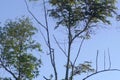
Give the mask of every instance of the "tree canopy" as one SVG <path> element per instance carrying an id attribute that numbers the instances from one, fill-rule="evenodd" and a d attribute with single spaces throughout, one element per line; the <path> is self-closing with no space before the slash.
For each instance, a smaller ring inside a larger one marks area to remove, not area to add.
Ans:
<path id="1" fill-rule="evenodd" d="M 0 41 L 0 68 L 2 68 L 4 69 L 13 76 L 14 79 L 19 80 L 31 80 L 37 76 L 39 75 L 39 68 L 41 65 L 41 59 L 39 59 L 33 55 L 36 53 L 31 52 L 35 49 L 38 49 L 36 50 L 41 51 L 41 48 L 39 43 L 35 42 L 36 41 L 32 39 L 32 37 L 35 33 L 37 29 L 34 27 L 29 19 L 30 18 L 19 18 L 18 20 L 14 21 L 10 20 L 6 22 L 4 27 L 0 27 L 0 38 L 1 36 Z"/>
<path id="2" fill-rule="evenodd" d="M 56 19 L 57 19 L 57 26 L 55 28 L 59 27 L 59 25 L 65 26 L 66 27 L 70 27 L 75 30 L 75 32 L 79 33 L 79 32 L 81 33 L 82 32 L 88 35 L 89 34 L 93 31 L 90 30 L 93 30 L 93 25 L 95 28 L 95 24 L 101 22 L 109 24 L 111 23 L 109 19 L 107 18 L 110 17 L 114 17 L 112 16 L 117 13 L 116 12 L 115 10 L 117 9 L 115 5 L 116 1 L 117 0 L 49 0 L 50 4 L 54 7 L 50 10 L 50 16 L 51 16 Z M 81 24 L 82 22 L 83 26 L 79 26 L 79 24 Z M 96 27 L 98 27 L 97 25 Z"/>

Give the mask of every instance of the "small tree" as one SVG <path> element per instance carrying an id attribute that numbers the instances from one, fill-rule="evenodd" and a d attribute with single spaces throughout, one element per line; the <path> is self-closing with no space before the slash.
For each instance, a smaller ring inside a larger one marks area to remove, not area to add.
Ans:
<path id="1" fill-rule="evenodd" d="M 12 75 L 13 78 L 10 78 L 12 79 L 14 78 L 16 80 L 31 80 L 39 75 L 39 68 L 41 64 L 41 60 L 36 58 L 34 55 L 35 53 L 31 52 L 35 49 L 38 49 L 38 51 L 41 51 L 40 45 L 33 40 L 32 37 L 35 33 L 37 29 L 33 27 L 33 26 L 30 20 L 28 19 L 30 18 L 21 18 L 23 19 L 19 19 L 15 21 L 11 21 L 11 20 L 7 22 L 6 22 L 4 27 L 0 27 L 0 68 L 1 68 L 5 69 L 8 73 Z"/>

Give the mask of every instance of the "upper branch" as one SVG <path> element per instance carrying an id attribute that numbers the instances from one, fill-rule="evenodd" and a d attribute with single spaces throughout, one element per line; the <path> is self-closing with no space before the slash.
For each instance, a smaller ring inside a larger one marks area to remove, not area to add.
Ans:
<path id="1" fill-rule="evenodd" d="M 74 39 L 87 30 L 90 22 L 91 22 L 92 17 L 90 17 L 87 22 L 86 25 L 83 30 L 78 33 L 73 37 L 71 41 L 74 41 Z"/>
<path id="2" fill-rule="evenodd" d="M 24 0 L 25 3 L 28 11 L 31 15 L 37 22 L 39 24 L 45 29 L 46 29 L 46 25 L 45 27 L 35 16 L 31 11 L 29 8 L 29 7 L 26 0 Z"/>
<path id="3" fill-rule="evenodd" d="M 78 52 L 73 64 L 74 66 L 79 56 L 83 43 L 85 39 L 83 38 L 80 44 Z"/>

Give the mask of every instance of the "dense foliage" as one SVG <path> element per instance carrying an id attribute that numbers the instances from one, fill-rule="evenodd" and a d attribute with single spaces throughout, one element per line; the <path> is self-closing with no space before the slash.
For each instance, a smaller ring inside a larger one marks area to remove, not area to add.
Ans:
<path id="1" fill-rule="evenodd" d="M 75 33 L 78 33 L 82 31 L 85 33 L 89 34 L 93 31 L 90 30 L 94 30 L 91 28 L 95 27 L 95 23 L 103 22 L 104 23 L 110 24 L 110 22 L 108 18 L 108 17 L 112 17 L 114 13 L 115 14 L 116 14 L 115 10 L 116 10 L 115 4 L 116 0 L 49 0 L 50 4 L 54 7 L 50 10 L 50 16 L 51 16 L 59 21 L 57 21 L 57 26 L 55 28 L 59 27 L 59 25 L 65 26 L 67 27 L 71 27 L 71 29 L 75 30 Z M 80 26 L 78 25 L 83 24 Z M 96 27 L 98 27 L 97 25 Z"/>
<path id="2" fill-rule="evenodd" d="M 0 27 L 0 68 L 3 68 L 9 73 L 17 80 L 27 80 L 27 79 L 31 80 L 35 77 L 39 75 L 39 68 L 41 64 L 41 60 L 36 58 L 34 55 L 35 53 L 32 52 L 32 50 L 36 49 L 40 51 L 41 51 L 40 45 L 33 40 L 32 37 L 35 33 L 37 29 L 33 27 L 33 26 L 30 20 L 28 19 L 30 18 L 21 18 L 23 19 L 19 19 L 15 21 L 8 20 L 10 21 L 6 22 L 4 27 Z"/>

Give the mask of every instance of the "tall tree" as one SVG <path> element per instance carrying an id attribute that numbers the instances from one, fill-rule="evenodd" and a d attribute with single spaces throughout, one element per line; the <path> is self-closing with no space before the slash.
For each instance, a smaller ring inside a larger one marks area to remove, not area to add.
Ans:
<path id="1" fill-rule="evenodd" d="M 41 65 L 41 61 L 39 56 L 39 59 L 34 56 L 34 54 L 38 53 L 39 52 L 33 53 L 32 51 L 36 49 L 39 51 L 41 51 L 40 44 L 36 42 L 32 38 L 32 37 L 35 33 L 37 29 L 34 27 L 29 19 L 30 18 L 20 18 L 15 21 L 9 20 L 9 21 L 5 23 L 4 27 L 0 27 L 0 68 L 1 68 L 5 69 L 8 73 L 12 75 L 12 77 L 11 79 L 13 80 L 13 78 L 16 80 L 31 80 L 39 75 L 39 68 Z M 8 78 L 4 79 L 6 80 Z"/>
<path id="2" fill-rule="evenodd" d="M 98 23 L 101 22 L 110 24 L 110 21 L 106 18 L 111 17 L 112 17 L 113 14 L 116 14 L 115 10 L 116 10 L 115 4 L 116 0 L 85 0 L 49 0 L 50 3 L 54 8 L 50 10 L 50 16 L 51 16 L 59 21 L 57 21 L 57 27 L 56 25 L 55 29 L 59 27 L 59 25 L 65 26 L 68 32 L 68 51 L 67 56 L 66 71 L 65 80 L 68 80 L 69 78 L 69 65 L 73 66 L 72 67 L 72 70 L 70 80 L 72 80 L 74 75 L 74 70 L 77 57 L 76 58 L 75 60 L 70 63 L 71 59 L 71 48 L 74 43 L 75 39 L 78 39 L 79 36 L 82 39 L 86 39 L 90 37 L 91 32 L 93 32 L 94 28 L 96 28 L 99 26 L 94 26 Z M 79 24 L 82 24 L 80 27 Z"/>
<path id="3" fill-rule="evenodd" d="M 54 74 L 54 80 L 58 80 L 59 78 L 58 72 L 59 72 L 56 66 L 57 64 L 55 56 L 57 54 L 53 51 L 57 49 L 53 47 L 54 43 L 52 46 L 52 40 L 53 40 L 50 35 L 51 35 L 50 30 L 51 26 L 49 26 L 49 23 L 48 18 L 51 17 L 57 20 L 55 28 L 56 29 L 63 27 L 65 27 L 62 29 L 66 29 L 67 35 L 66 39 L 65 37 L 66 43 L 67 43 L 66 48 L 64 49 L 55 36 L 53 37 L 57 44 L 59 49 L 63 52 L 66 57 L 65 72 L 65 78 L 62 80 L 73 80 L 74 76 L 77 74 L 78 74 L 95 71 L 91 74 L 87 76 L 83 79 L 81 80 L 85 80 L 89 77 L 98 73 L 106 71 L 116 70 L 118 69 L 110 69 L 112 68 L 101 70 L 102 71 L 97 71 L 97 62 L 98 54 L 97 52 L 96 61 L 96 69 L 94 69 L 91 67 L 91 63 L 88 61 L 86 61 L 82 64 L 76 65 L 79 55 L 80 54 L 82 45 L 85 39 L 89 39 L 91 37 L 91 33 L 93 32 L 95 28 L 97 29 L 101 26 L 95 25 L 101 23 L 106 24 L 110 24 L 110 20 L 107 18 L 112 16 L 117 13 L 114 11 L 118 8 L 115 7 L 116 0 L 43 0 L 44 14 L 45 21 L 45 25 L 37 19 L 30 9 L 28 5 L 26 0 L 25 1 L 27 8 L 28 11 L 32 16 L 45 31 L 43 32 L 47 34 L 43 34 L 41 30 L 41 35 L 42 35 L 48 48 L 50 59 L 53 68 Z M 74 53 L 72 51 L 73 49 L 71 48 L 77 44 L 73 43 L 77 40 L 79 40 L 79 43 L 76 45 L 79 47 L 75 48 Z M 44 79 L 49 80 L 51 80 L 51 76 L 50 79 L 49 79 L 44 76 Z M 47 9 L 46 4 L 49 4 L 49 9 Z M 71 55 L 75 54 L 74 59 Z M 48 15 L 47 15 L 49 12 L 49 16 Z M 64 36 L 63 33 L 62 36 Z M 31 1 L 33 0 L 28 0 Z M 45 3 L 48 2 L 50 3 Z"/>

